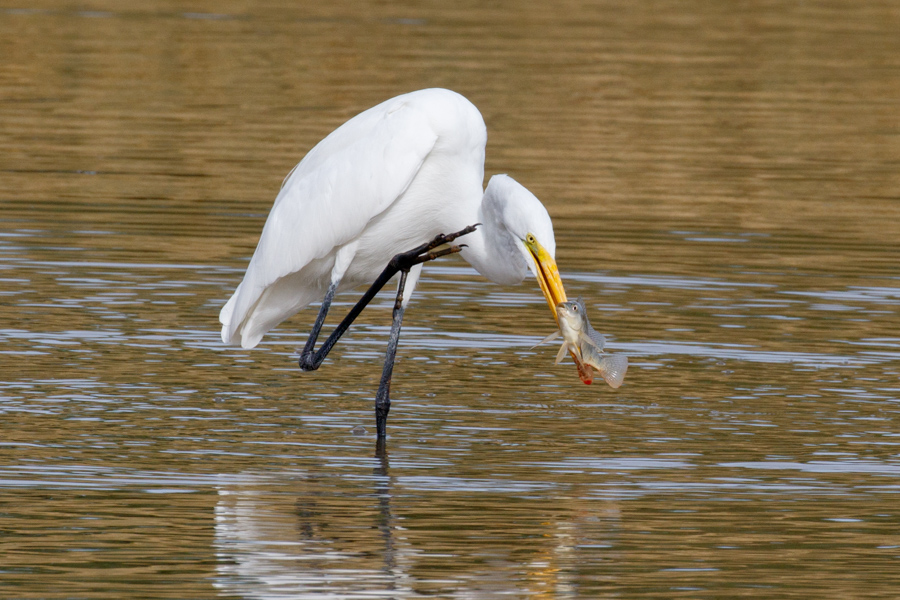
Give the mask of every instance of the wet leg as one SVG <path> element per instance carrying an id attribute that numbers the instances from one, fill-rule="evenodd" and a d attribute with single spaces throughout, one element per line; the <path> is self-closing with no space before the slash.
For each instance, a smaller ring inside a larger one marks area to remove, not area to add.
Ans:
<path id="1" fill-rule="evenodd" d="M 376 397 L 375 406 L 377 436 L 380 440 L 385 438 L 386 432 L 386 422 L 390 407 L 390 389 L 392 372 L 395 361 L 397 347 L 404 311 L 404 307 L 402 303 L 404 289 L 408 271 L 402 271 L 396 299 L 393 311 L 393 320 L 387 348 L 383 371 Z"/>

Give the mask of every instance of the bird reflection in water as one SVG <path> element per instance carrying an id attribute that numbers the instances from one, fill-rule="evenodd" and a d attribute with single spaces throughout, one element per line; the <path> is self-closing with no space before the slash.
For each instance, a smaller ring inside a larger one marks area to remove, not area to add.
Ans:
<path id="1" fill-rule="evenodd" d="M 380 569 L 386 577 L 387 587 L 390 591 L 396 590 L 397 564 L 395 557 L 395 542 L 394 538 L 395 520 L 392 509 L 392 479 L 390 475 L 390 462 L 384 439 L 379 439 L 376 445 L 375 464 L 373 469 L 374 495 L 378 500 L 376 522 L 383 544 L 380 554 L 384 562 Z M 299 498 L 296 503 L 297 529 L 300 539 L 306 542 L 331 542 L 326 534 L 331 517 L 327 508 L 318 504 L 320 500 L 329 500 L 320 493 L 311 490 L 310 493 Z"/>

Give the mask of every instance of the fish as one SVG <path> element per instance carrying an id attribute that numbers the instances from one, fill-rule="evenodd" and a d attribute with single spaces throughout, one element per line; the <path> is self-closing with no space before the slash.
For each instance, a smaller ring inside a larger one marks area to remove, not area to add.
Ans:
<path id="1" fill-rule="evenodd" d="M 582 373 L 589 372 L 591 367 L 597 370 L 601 377 L 614 389 L 622 385 L 628 364 L 627 356 L 620 354 L 604 354 L 605 336 L 594 330 L 589 321 L 585 304 L 580 298 L 574 301 L 559 302 L 556 307 L 559 329 L 541 341 L 538 345 L 548 342 L 562 335 L 563 342 L 556 358 L 555 364 L 559 364 L 568 352 L 571 352 L 579 368 L 579 373 L 585 383 L 590 383 L 590 379 L 585 379 Z"/>

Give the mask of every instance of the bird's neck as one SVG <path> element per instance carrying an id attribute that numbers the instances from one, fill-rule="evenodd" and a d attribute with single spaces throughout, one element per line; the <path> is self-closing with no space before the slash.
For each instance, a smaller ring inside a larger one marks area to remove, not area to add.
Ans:
<path id="1" fill-rule="evenodd" d="M 478 272 L 490 280 L 502 284 L 513 284 L 521 282 L 527 273 L 527 266 L 522 251 L 518 246 L 522 244 L 503 224 L 501 207 L 486 195 L 478 211 L 478 219 L 481 224 L 476 231 L 459 240 L 468 246 L 460 253 Z"/>

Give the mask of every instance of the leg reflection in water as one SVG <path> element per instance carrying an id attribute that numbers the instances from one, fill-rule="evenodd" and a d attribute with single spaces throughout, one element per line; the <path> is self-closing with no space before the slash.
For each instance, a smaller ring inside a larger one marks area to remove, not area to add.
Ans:
<path id="1" fill-rule="evenodd" d="M 389 578 L 389 589 L 393 591 L 396 587 L 396 566 L 394 554 L 394 541 L 393 537 L 394 525 L 394 520 L 391 508 L 391 480 L 389 472 L 389 460 L 384 438 L 378 437 L 375 457 L 378 462 L 374 470 L 376 485 L 376 491 L 379 501 L 379 527 L 384 543 L 384 564 L 383 571 Z"/>
<path id="2" fill-rule="evenodd" d="M 358 594 L 380 597 L 403 598 L 415 595 L 410 588 L 411 578 L 407 572 L 414 558 L 406 548 L 404 535 L 398 537 L 397 520 L 392 503 L 396 481 L 390 474 L 389 458 L 382 444 L 378 444 L 370 477 L 355 469 L 353 475 L 329 462 L 313 465 L 301 471 L 234 475 L 219 486 L 215 513 L 216 587 L 229 594 L 247 598 L 274 598 L 315 596 L 354 597 Z"/>

